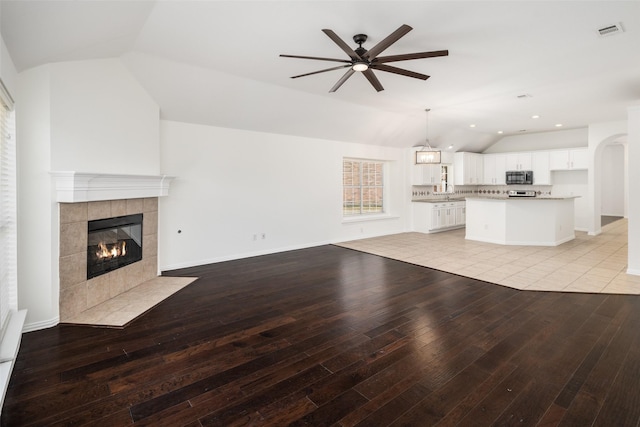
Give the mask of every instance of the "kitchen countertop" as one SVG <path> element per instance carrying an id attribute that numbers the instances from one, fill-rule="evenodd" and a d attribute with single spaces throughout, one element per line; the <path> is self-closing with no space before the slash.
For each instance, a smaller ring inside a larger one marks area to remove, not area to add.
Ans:
<path id="1" fill-rule="evenodd" d="M 515 197 L 501 196 L 479 195 L 474 195 L 472 196 L 467 196 L 467 199 L 472 199 L 495 200 L 554 200 L 558 200 L 575 199 L 581 196 L 547 196 L 525 197 Z"/>
<path id="2" fill-rule="evenodd" d="M 412 200 L 412 202 L 427 203 L 439 203 L 454 202 L 465 201 L 465 198 L 450 198 L 449 200 L 445 199 L 430 199 Z"/>

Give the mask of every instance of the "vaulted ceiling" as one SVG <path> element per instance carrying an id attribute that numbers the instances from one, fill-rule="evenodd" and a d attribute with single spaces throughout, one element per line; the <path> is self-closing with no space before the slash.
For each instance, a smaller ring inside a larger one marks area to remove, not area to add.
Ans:
<path id="1" fill-rule="evenodd" d="M 51 62 L 118 57 L 156 101 L 164 119 L 266 132 L 401 147 L 423 144 L 427 133 L 433 146 L 454 146 L 453 150 L 481 151 L 505 135 L 554 130 L 584 127 L 591 123 L 626 119 L 626 107 L 640 100 L 640 2 L 636 1 L 277 1 L 22 1 L 0 0 L 1 33 L 18 71 Z M 377 93 L 362 75 L 353 75 L 335 94 L 328 91 L 344 72 L 339 70 L 292 80 L 288 77 L 330 67 L 336 63 L 278 57 L 287 54 L 348 59 L 345 53 L 320 30 L 330 28 L 355 49 L 351 36 L 363 32 L 370 37 L 363 47 L 370 48 L 404 23 L 414 29 L 385 51 L 385 55 L 448 49 L 450 56 L 407 61 L 394 65 L 431 76 L 425 81 L 377 71 L 377 76 L 386 90 Z M 620 23 L 623 32 L 603 37 L 596 30 Z M 427 125 L 425 108 L 431 109 Z"/>

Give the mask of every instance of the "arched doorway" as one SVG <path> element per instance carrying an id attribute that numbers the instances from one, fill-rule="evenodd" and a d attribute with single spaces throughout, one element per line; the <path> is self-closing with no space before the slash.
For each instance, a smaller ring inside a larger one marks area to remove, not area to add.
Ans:
<path id="1" fill-rule="evenodd" d="M 592 170 L 593 176 L 588 178 L 592 185 L 591 198 L 593 198 L 592 211 L 593 216 L 589 234 L 596 235 L 601 232 L 602 216 L 626 216 L 628 196 L 627 159 L 627 133 L 616 133 L 600 140 L 592 151 L 593 155 Z"/>

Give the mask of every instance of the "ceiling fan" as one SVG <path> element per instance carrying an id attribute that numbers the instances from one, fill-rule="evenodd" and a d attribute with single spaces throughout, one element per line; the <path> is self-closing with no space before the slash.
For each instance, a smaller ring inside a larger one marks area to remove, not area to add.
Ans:
<path id="1" fill-rule="evenodd" d="M 330 68 L 290 77 L 297 78 L 345 68 L 349 69 L 328 92 L 336 92 L 346 80 L 350 78 L 355 72 L 361 72 L 378 92 L 385 90 L 373 72 L 375 70 L 387 72 L 423 80 L 427 80 L 430 76 L 385 64 L 392 62 L 443 56 L 448 56 L 448 50 L 444 50 L 385 56 L 377 56 L 413 29 L 405 24 L 400 27 L 372 48 L 367 50 L 361 46 L 368 39 L 366 34 L 357 34 L 352 38 L 359 47 L 354 50 L 347 45 L 339 36 L 329 29 L 321 30 L 349 56 L 350 60 L 330 58 L 281 54 L 280 57 L 307 59 L 325 61 L 339 62 L 346 64 Z"/>

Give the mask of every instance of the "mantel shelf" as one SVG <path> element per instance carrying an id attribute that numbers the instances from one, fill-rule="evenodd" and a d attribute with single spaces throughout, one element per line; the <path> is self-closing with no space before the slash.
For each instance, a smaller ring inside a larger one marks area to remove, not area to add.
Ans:
<path id="1" fill-rule="evenodd" d="M 55 183 L 56 202 L 73 203 L 96 201 L 156 197 L 167 196 L 170 184 L 174 177 L 163 175 L 136 175 L 116 174 L 86 173 L 71 171 L 56 171 L 51 173 Z"/>

